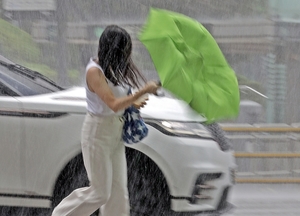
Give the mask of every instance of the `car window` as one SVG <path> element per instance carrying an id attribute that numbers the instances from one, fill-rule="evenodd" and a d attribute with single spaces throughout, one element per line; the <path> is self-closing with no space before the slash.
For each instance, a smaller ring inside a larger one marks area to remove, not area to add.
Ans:
<path id="1" fill-rule="evenodd" d="M 4 86 L 1 82 L 0 85 L 0 96 L 12 96 L 12 95 L 8 93 L 10 92 L 7 92 L 7 90 L 6 86 Z"/>
<path id="2" fill-rule="evenodd" d="M 23 74 L 13 70 L 14 69 L 11 70 L 5 66 L 1 65 L 0 66 L 0 81 L 2 84 L 2 86 L 7 88 L 14 92 L 18 95 L 21 96 L 28 96 L 42 94 L 48 93 L 56 91 L 57 91 L 61 90 L 57 88 L 44 81 L 38 77 L 35 77 L 27 76 Z"/>

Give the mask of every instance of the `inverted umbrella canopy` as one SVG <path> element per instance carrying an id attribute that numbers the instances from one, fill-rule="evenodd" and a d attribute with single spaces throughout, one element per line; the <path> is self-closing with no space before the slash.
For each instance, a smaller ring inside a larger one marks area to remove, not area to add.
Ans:
<path id="1" fill-rule="evenodd" d="M 164 10 L 151 8 L 146 22 L 142 30 L 139 35 L 139 39 L 146 47 L 151 57 L 159 76 L 163 87 L 190 105 L 193 109 L 207 118 L 208 122 L 212 122 L 217 120 L 236 117 L 239 112 L 239 103 L 240 101 L 238 83 L 235 73 L 226 60 L 215 40 L 202 24 L 191 18 L 181 14 Z"/>

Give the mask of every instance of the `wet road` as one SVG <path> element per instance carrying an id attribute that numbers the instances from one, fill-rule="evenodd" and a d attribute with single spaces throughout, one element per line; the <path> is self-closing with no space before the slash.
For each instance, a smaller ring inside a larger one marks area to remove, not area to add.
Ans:
<path id="1" fill-rule="evenodd" d="M 221 215 L 224 216 L 300 216 L 300 184 L 249 184 L 236 184 L 234 188 L 230 195 L 229 200 L 235 207 L 229 212 Z"/>
<path id="2" fill-rule="evenodd" d="M 213 215 L 216 216 L 300 216 L 300 184 L 238 184 L 233 187 L 233 189 L 229 195 L 229 202 L 233 204 L 234 208 L 226 213 Z M 18 209 L 17 212 L 12 213 L 9 209 L 5 208 L 0 210 L 0 216 L 48 216 L 49 212 L 42 209 L 38 210 Z M 202 214 L 198 216 L 207 216 Z"/>

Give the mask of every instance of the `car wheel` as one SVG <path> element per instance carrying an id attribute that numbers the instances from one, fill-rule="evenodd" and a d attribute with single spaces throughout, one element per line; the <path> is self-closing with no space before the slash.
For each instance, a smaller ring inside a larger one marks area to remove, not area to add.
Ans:
<path id="1" fill-rule="evenodd" d="M 78 188 L 88 186 L 89 183 L 86 171 L 83 164 L 83 159 L 81 154 L 80 154 L 69 162 L 61 173 L 56 183 L 56 185 L 53 194 L 52 206 L 52 210 L 67 196 L 73 191 Z M 91 215 L 93 216 L 98 216 L 99 209 L 96 212 Z"/>
<path id="2" fill-rule="evenodd" d="M 131 216 L 158 216 L 156 215 L 165 216 L 183 216 L 188 214 L 176 213 L 170 210 L 170 204 L 169 189 L 163 174 L 161 171 L 153 161 L 142 153 L 133 149 L 126 148 L 126 152 L 128 172 L 128 185 L 129 195 L 131 210 Z"/>
<path id="3" fill-rule="evenodd" d="M 131 216 L 156 215 L 165 215 L 162 213 L 166 211 L 169 203 L 168 194 L 168 189 L 164 179 L 160 171 L 151 159 L 150 159 L 140 152 L 132 149 L 127 148 L 126 150 L 128 173 L 128 188 L 130 201 L 131 211 Z"/>
<path id="4" fill-rule="evenodd" d="M 8 215 L 15 216 L 45 216 L 50 215 L 50 209 L 46 208 L 40 208 L 22 207 L 12 207 L 6 206 L 8 207 L 0 207 L 0 216 L 10 216 Z"/>
<path id="5" fill-rule="evenodd" d="M 5 206 L 1 206 L 0 209 L 0 216 L 15 215 L 16 209 L 16 207 Z"/>

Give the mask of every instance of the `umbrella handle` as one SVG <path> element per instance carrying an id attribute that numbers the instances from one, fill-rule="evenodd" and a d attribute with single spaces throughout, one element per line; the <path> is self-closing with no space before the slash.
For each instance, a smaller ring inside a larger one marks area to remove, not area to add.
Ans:
<path id="1" fill-rule="evenodd" d="M 159 97 L 161 97 L 165 96 L 164 92 L 162 91 L 157 90 L 157 92 L 153 94 Z M 162 86 L 161 81 L 157 80 L 159 81 L 156 81 L 156 83 L 160 88 Z"/>
<path id="2" fill-rule="evenodd" d="M 160 97 L 164 97 L 165 95 L 163 91 L 159 91 L 159 90 L 155 93 L 154 94 L 155 96 Z"/>

